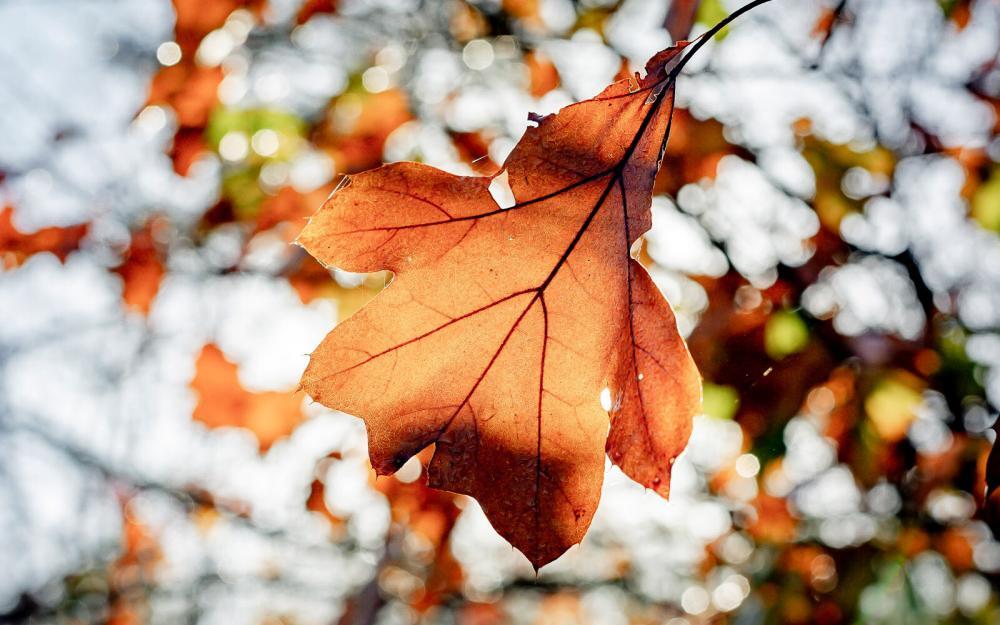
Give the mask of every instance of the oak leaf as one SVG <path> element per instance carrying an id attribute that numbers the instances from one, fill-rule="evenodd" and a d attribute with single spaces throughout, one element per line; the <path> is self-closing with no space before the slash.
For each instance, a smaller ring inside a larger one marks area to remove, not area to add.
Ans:
<path id="1" fill-rule="evenodd" d="M 652 185 L 665 147 L 674 106 L 673 85 L 683 45 L 659 53 L 648 62 L 645 77 L 613 84 L 596 97 L 535 120 L 504 163 L 502 172 L 492 177 L 460 177 L 417 163 L 395 163 L 350 178 L 308 223 L 298 241 L 323 264 L 357 272 L 392 270 L 393 282 L 367 306 L 334 329 L 312 355 L 301 383 L 314 400 L 365 419 L 372 464 L 379 474 L 390 474 L 420 450 L 435 445 L 428 473 L 430 486 L 475 496 L 498 531 L 540 568 L 582 539 L 599 501 L 606 454 L 629 476 L 666 497 L 673 460 L 685 447 L 700 400 L 700 377 L 679 334 L 671 308 L 632 253 L 639 236 L 649 228 Z M 505 209 L 492 198 L 491 187 L 507 180 L 515 202 Z"/>

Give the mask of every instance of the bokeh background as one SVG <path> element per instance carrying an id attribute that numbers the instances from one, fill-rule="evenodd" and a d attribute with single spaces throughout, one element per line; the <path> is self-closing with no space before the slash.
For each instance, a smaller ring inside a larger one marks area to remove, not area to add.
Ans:
<path id="1" fill-rule="evenodd" d="M 1000 12 L 997 0 L 773 0 L 723 31 L 686 68 L 641 258 L 674 307 L 705 380 L 705 412 L 674 472 L 670 503 L 639 487 L 609 465 L 602 502 L 585 542 L 539 573 L 492 531 L 475 501 L 425 488 L 420 457 L 391 478 L 373 478 L 361 421 L 312 403 L 295 389 L 308 353 L 329 329 L 379 293 L 388 276 L 327 272 L 290 242 L 343 176 L 391 161 L 419 160 L 456 173 L 494 174 L 526 127 L 528 111 L 548 114 L 641 67 L 652 52 L 704 31 L 742 3 L 720 0 L 3 0 L 0 4 L 0 623 L 397 624 L 907 624 L 1000 622 L 1000 503 L 984 496 L 1000 391 Z"/>

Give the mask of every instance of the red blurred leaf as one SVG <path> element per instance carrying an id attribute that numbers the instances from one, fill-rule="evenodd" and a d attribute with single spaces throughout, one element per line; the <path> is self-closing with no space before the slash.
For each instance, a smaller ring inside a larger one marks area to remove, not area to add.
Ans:
<path id="1" fill-rule="evenodd" d="M 317 14 L 331 14 L 336 13 L 338 0 L 305 0 L 299 10 L 296 16 L 296 23 L 301 25 L 306 22 L 312 17 Z"/>
<path id="2" fill-rule="evenodd" d="M 538 51 L 532 51 L 525 55 L 524 61 L 529 73 L 530 82 L 529 91 L 532 97 L 540 98 L 560 85 L 560 78 L 554 63 L 546 56 Z"/>
<path id="3" fill-rule="evenodd" d="M 696 17 L 700 0 L 673 0 L 670 4 L 664 23 L 665 27 L 673 40 L 679 40 L 688 38 Z"/>
<path id="4" fill-rule="evenodd" d="M 312 213 L 316 204 L 322 201 L 330 195 L 333 187 L 320 187 L 313 191 L 303 194 L 290 187 L 283 187 L 274 196 L 270 196 L 262 202 L 254 227 L 255 232 L 265 231 L 286 222 L 295 227 L 289 232 L 292 239 Z"/>
<path id="5" fill-rule="evenodd" d="M 186 177 L 191 167 L 199 158 L 211 151 L 204 137 L 203 128 L 180 128 L 174 136 L 172 146 L 169 152 L 173 165 L 174 171 L 179 175 Z"/>

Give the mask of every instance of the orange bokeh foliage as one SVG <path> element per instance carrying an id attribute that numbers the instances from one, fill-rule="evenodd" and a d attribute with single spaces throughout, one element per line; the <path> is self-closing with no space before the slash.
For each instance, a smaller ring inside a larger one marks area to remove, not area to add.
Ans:
<path id="1" fill-rule="evenodd" d="M 160 283 L 166 272 L 160 252 L 157 247 L 153 234 L 156 220 L 151 220 L 145 227 L 133 233 L 131 242 L 123 257 L 123 263 L 113 270 L 124 280 L 123 299 L 127 307 L 143 314 L 147 314 L 159 289 Z"/>
<path id="2" fill-rule="evenodd" d="M 88 231 L 88 224 L 83 224 L 65 227 L 47 227 L 32 233 L 23 233 L 13 225 L 13 208 L 8 206 L 0 209 L 0 260 L 6 268 L 18 267 L 25 259 L 37 253 L 48 252 L 56 256 L 59 260 L 64 261 L 70 253 L 78 248 L 81 241 Z"/>
<path id="3" fill-rule="evenodd" d="M 546 55 L 536 50 L 525 54 L 525 63 L 529 76 L 529 93 L 536 98 L 540 98 L 560 85 L 560 78 L 555 65 Z"/>
<path id="4" fill-rule="evenodd" d="M 424 588 L 411 599 L 411 606 L 422 613 L 440 604 L 443 598 L 460 591 L 463 575 L 462 569 L 449 548 L 449 539 L 461 509 L 457 504 L 458 496 L 428 487 L 426 476 L 422 475 L 417 479 L 406 484 L 392 476 L 376 478 L 374 485 L 376 489 L 384 494 L 390 505 L 393 522 L 420 536 L 431 550 L 430 562 L 425 578 Z M 429 459 L 429 453 L 421 454 L 425 460 Z"/>
<path id="5" fill-rule="evenodd" d="M 278 440 L 289 435 L 303 420 L 301 408 L 302 394 L 289 392 L 249 392 L 239 382 L 236 364 L 227 360 L 221 350 L 213 344 L 206 344 L 196 360 L 195 375 L 190 387 L 198 394 L 198 402 L 191 417 L 210 428 L 227 427 L 237 427 L 249 430 L 257 437 L 261 452 L 265 451 Z"/>
<path id="6" fill-rule="evenodd" d="M 149 104 L 168 105 L 175 111 L 178 124 L 183 128 L 203 128 L 207 122 L 218 101 L 218 88 L 224 76 L 222 68 L 216 67 L 200 67 L 191 62 L 184 62 L 178 65 L 162 68 L 153 79 L 148 100 Z"/>
<path id="7" fill-rule="evenodd" d="M 184 56 L 193 56 L 202 40 L 207 34 L 223 25 L 228 17 L 237 9 L 247 9 L 258 15 L 266 8 L 266 0 L 213 0 L 209 2 L 202 0 L 173 0 L 176 17 L 175 33 L 177 42 L 180 46 Z"/>
<path id="8" fill-rule="evenodd" d="M 378 93 L 364 93 L 350 92 L 340 96 L 334 104 L 328 119 L 318 130 L 313 140 L 316 145 L 328 152 L 336 164 L 339 171 L 350 173 L 366 170 L 381 164 L 385 142 L 391 133 L 403 124 L 413 119 L 406 94 L 400 89 L 389 89 Z"/>

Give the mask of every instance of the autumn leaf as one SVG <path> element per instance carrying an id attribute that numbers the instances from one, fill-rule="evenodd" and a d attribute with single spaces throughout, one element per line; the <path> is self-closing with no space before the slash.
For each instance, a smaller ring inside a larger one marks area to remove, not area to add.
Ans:
<path id="1" fill-rule="evenodd" d="M 305 23 L 315 15 L 322 14 L 336 14 L 338 1 L 336 0 L 304 0 L 296 15 L 296 24 L 300 25 Z"/>
<path id="2" fill-rule="evenodd" d="M 214 30 L 223 26 L 236 9 L 249 10 L 251 14 L 258 15 L 264 10 L 267 3 L 263 0 L 217 0 L 213 2 L 205 2 L 201 0 L 172 0 L 176 16 L 175 35 L 185 57 L 194 55 L 203 38 Z"/>
<path id="3" fill-rule="evenodd" d="M 529 76 L 529 93 L 536 98 L 540 98 L 560 85 L 560 77 L 554 63 L 540 51 L 536 50 L 525 54 L 524 62 Z"/>
<path id="4" fill-rule="evenodd" d="M 302 385 L 318 402 L 362 417 L 367 423 L 371 463 L 380 474 L 390 474 L 425 446 L 436 445 L 428 476 L 431 486 L 475 496 L 498 531 L 539 567 L 582 539 L 598 503 L 604 468 L 604 450 L 631 478 L 667 496 L 672 461 L 684 449 L 700 399 L 700 377 L 677 330 L 671 309 L 631 251 L 640 234 L 650 228 L 651 189 L 667 138 L 673 106 L 673 81 L 682 45 L 657 54 L 647 65 L 645 78 L 613 84 L 594 99 L 573 105 L 529 128 L 504 165 L 503 173 L 493 177 L 460 177 L 417 163 L 397 163 L 351 178 L 311 220 L 298 241 L 321 262 L 359 273 L 389 268 L 395 279 L 373 302 L 335 329 L 313 354 Z M 505 177 L 516 201 L 509 209 L 498 206 L 489 189 Z"/>
<path id="5" fill-rule="evenodd" d="M 175 173 L 181 176 L 188 176 L 193 165 L 210 152 L 210 148 L 204 138 L 203 128 L 180 128 L 174 136 L 172 145 L 168 153 L 172 161 Z"/>
<path id="6" fill-rule="evenodd" d="M 420 535 L 438 552 L 442 551 L 460 511 L 455 502 L 457 496 L 427 487 L 423 474 L 414 480 L 405 483 L 396 477 L 376 479 L 373 487 L 383 494 L 389 502 L 393 521 L 405 526 L 411 531 Z"/>
<path id="7" fill-rule="evenodd" d="M 282 187 L 275 195 L 267 197 L 261 204 L 253 225 L 254 233 L 258 233 L 287 225 L 292 229 L 287 236 L 289 243 L 296 236 L 301 226 L 308 218 L 314 210 L 315 205 L 329 196 L 333 186 L 323 186 L 306 193 L 301 193 L 290 187 Z M 279 235 L 286 235 L 282 230 Z"/>
<path id="8" fill-rule="evenodd" d="M 211 428 L 226 427 L 238 427 L 250 430 L 258 440 L 261 451 L 265 451 L 275 442 L 291 433 L 302 420 L 301 405 L 301 396 L 296 393 L 268 392 L 253 393 L 243 388 L 239 381 L 235 364 L 227 360 L 221 350 L 213 344 L 207 344 L 203 348 L 196 362 L 196 372 L 190 386 L 199 396 L 192 418 Z"/>
<path id="9" fill-rule="evenodd" d="M 386 141 L 393 131 L 413 118 L 406 94 L 401 89 L 388 89 L 377 94 L 350 92 L 339 97 L 333 105 L 327 120 L 319 129 L 314 139 L 317 146 L 323 148 L 337 164 L 339 171 L 351 173 L 371 168 L 380 163 Z"/>
<path id="10" fill-rule="evenodd" d="M 786 543 L 794 540 L 796 533 L 796 525 L 795 520 L 790 514 L 785 500 L 762 492 L 753 502 L 754 514 L 748 528 L 751 535 L 758 541 L 774 543 Z"/>
<path id="11" fill-rule="evenodd" d="M 223 69 L 216 67 L 200 67 L 189 61 L 181 64 L 163 68 L 154 78 L 150 88 L 149 103 L 153 105 L 169 105 L 175 112 L 178 124 L 183 128 L 203 128 L 208 122 L 211 113 L 218 103 L 218 88 L 224 77 Z"/>
<path id="12" fill-rule="evenodd" d="M 123 279 L 123 300 L 127 307 L 143 314 L 148 314 L 166 270 L 164 266 L 154 238 L 153 231 L 157 224 L 157 220 L 152 220 L 141 229 L 132 234 L 132 239 L 128 248 L 124 253 L 122 264 L 113 270 Z"/>
<path id="13" fill-rule="evenodd" d="M 109 579 L 112 583 L 107 618 L 103 621 L 108 625 L 137 625 L 144 622 L 143 615 L 148 608 L 143 593 L 129 592 L 137 586 L 156 577 L 157 570 L 164 560 L 164 552 L 152 528 L 137 519 L 134 514 L 124 513 L 122 517 L 121 555 L 109 566 Z"/>
<path id="14" fill-rule="evenodd" d="M 13 223 L 13 209 L 9 207 L 0 208 L 0 267 L 16 267 L 23 263 L 26 258 L 38 253 L 47 252 L 54 254 L 61 261 L 65 261 L 70 252 L 75 251 L 88 230 L 88 224 L 83 224 L 65 227 L 46 227 L 30 233 L 21 232 Z"/>
<path id="15" fill-rule="evenodd" d="M 323 517 L 328 521 L 336 537 L 341 539 L 346 532 L 346 525 L 345 520 L 331 511 L 326 500 L 326 481 L 329 468 L 333 463 L 339 462 L 344 458 L 340 452 L 334 451 L 317 461 L 314 471 L 316 476 L 311 483 L 305 505 L 306 509 Z"/>
<path id="16" fill-rule="evenodd" d="M 501 4 L 503 11 L 512 16 L 522 20 L 533 26 L 541 23 L 540 6 L 539 0 L 502 0 Z"/>
<path id="17" fill-rule="evenodd" d="M 335 529 L 338 537 L 345 533 L 345 523 L 343 519 L 333 514 L 330 510 L 326 503 L 325 494 L 325 483 L 319 479 L 315 479 L 310 486 L 310 491 L 306 503 L 306 508 L 311 511 L 319 514 L 327 519 L 333 529 Z"/>

